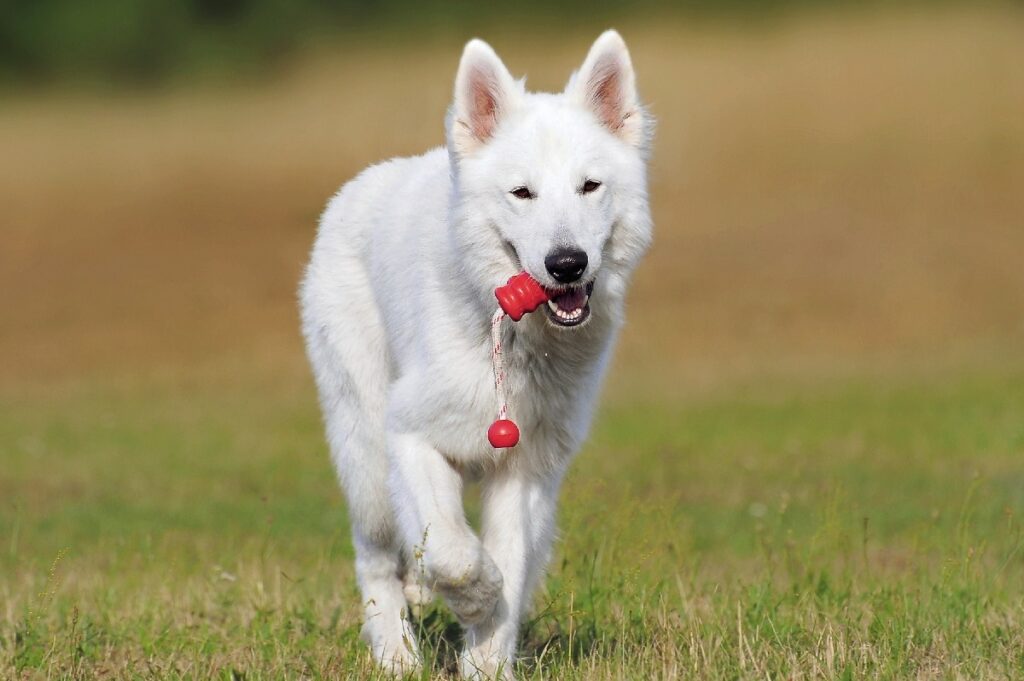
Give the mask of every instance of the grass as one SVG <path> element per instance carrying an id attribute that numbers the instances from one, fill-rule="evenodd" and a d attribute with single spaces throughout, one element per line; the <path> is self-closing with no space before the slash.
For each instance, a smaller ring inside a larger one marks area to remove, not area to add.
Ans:
<path id="1" fill-rule="evenodd" d="M 940 381 L 826 382 L 813 388 L 764 386 L 643 409 L 625 404 L 608 408 L 567 482 L 561 518 L 563 538 L 535 614 L 524 629 L 524 678 L 1012 678 L 1024 673 L 1024 556 L 1020 526 L 1024 486 L 1019 464 L 1024 447 L 1024 373 L 995 375 L 979 372 Z M 353 581 L 344 509 L 324 450 L 313 395 L 303 379 L 228 388 L 164 385 L 74 389 L 60 397 L 8 403 L 0 420 L 5 504 L 0 515 L 3 675 L 16 678 L 156 677 L 161 678 L 352 678 L 372 675 L 359 636 L 359 600 Z M 459 632 L 439 606 L 421 615 L 420 632 L 436 672 L 451 671 Z"/>

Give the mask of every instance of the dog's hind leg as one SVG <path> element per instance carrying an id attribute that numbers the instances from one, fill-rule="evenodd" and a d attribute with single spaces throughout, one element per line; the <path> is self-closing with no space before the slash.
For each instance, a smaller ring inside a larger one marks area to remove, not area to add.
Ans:
<path id="1" fill-rule="evenodd" d="M 360 408 L 353 395 L 338 395 L 336 404 L 325 403 L 328 437 L 333 458 L 346 495 L 352 530 L 356 574 L 362 597 L 365 621 L 361 634 L 371 648 L 374 657 L 384 668 L 403 674 L 418 667 L 418 655 L 414 635 L 409 623 L 402 578 L 403 572 L 401 542 L 396 533 L 394 513 L 387 490 L 387 465 L 382 434 L 376 430 L 381 412 Z"/>
<path id="2" fill-rule="evenodd" d="M 399 553 L 396 546 L 383 544 L 354 532 L 353 538 L 356 551 L 356 570 L 363 601 L 365 621 L 362 630 L 362 637 L 370 646 L 374 659 L 384 668 L 399 675 L 418 670 L 420 662 L 415 636 L 408 619 L 405 597 L 401 581 L 398 577 L 399 566 Z"/>
<path id="3" fill-rule="evenodd" d="M 381 325 L 360 267 L 336 268 L 330 281 L 310 276 L 303 291 L 303 314 L 307 348 L 318 386 L 331 456 L 346 495 L 356 556 L 355 565 L 357 579 L 362 596 L 365 620 L 362 632 L 376 661 L 388 670 L 402 674 L 419 668 L 419 657 L 413 631 L 408 620 L 402 578 L 402 545 L 396 530 L 395 514 L 388 492 L 388 466 L 384 435 L 384 409 L 389 367 Z M 344 277 L 344 289 L 337 279 Z M 340 300 L 344 305 L 330 304 Z"/>

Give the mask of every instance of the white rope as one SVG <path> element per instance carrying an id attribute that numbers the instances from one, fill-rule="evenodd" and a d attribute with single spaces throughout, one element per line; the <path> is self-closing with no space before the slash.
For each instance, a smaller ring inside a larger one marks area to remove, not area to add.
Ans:
<path id="1" fill-rule="evenodd" d="M 504 311 L 499 307 L 492 318 L 491 327 L 492 353 L 492 366 L 496 393 L 498 401 L 498 420 L 506 419 L 508 415 L 508 403 L 506 379 L 503 363 L 501 330 L 502 322 L 506 315 Z"/>

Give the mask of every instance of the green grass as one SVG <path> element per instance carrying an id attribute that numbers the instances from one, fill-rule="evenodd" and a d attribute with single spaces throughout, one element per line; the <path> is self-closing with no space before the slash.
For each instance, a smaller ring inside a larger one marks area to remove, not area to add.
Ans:
<path id="1" fill-rule="evenodd" d="M 672 404 L 619 401 L 605 409 L 566 485 L 561 514 L 562 537 L 545 589 L 524 632 L 522 678 L 1020 678 L 1024 673 L 1024 560 L 1020 524 L 1024 492 L 1024 373 L 1006 375 L 978 373 L 940 379 L 901 379 L 742 388 Z M 365 678 L 373 673 L 358 637 L 360 602 L 353 580 L 344 506 L 327 459 L 312 389 L 306 381 L 201 381 L 93 387 L 6 399 L 0 417 L 0 678 Z M 435 674 L 452 670 L 459 630 L 439 605 L 420 616 L 420 630 Z"/>

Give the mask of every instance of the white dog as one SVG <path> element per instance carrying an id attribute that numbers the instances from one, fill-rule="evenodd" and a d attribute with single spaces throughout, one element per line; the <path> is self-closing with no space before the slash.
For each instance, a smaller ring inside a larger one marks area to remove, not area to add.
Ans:
<path id="1" fill-rule="evenodd" d="M 365 604 L 364 636 L 378 662 L 397 673 L 417 669 L 421 659 L 406 612 L 432 589 L 440 593 L 467 630 L 460 668 L 465 677 L 511 678 L 520 620 L 544 571 L 555 532 L 556 499 L 566 469 L 588 432 L 598 392 L 622 318 L 628 279 L 650 243 L 652 228 L 646 186 L 646 162 L 652 123 L 638 99 L 630 56 L 618 32 L 601 34 L 561 95 L 528 93 L 486 43 L 475 39 L 466 45 L 455 81 L 454 100 L 447 119 L 447 148 L 373 166 L 343 187 L 326 208 L 301 290 L 303 331 L 318 388 L 330 449 L 349 504 L 359 584 Z M 496 287 L 523 269 L 550 291 L 550 303 L 517 323 L 505 322 L 503 340 L 509 401 L 523 437 L 516 448 L 493 449 L 485 437 L 496 411 L 489 332 Z M 482 532 L 478 538 L 466 521 L 462 501 L 463 481 L 478 476 L 483 486 Z"/>

